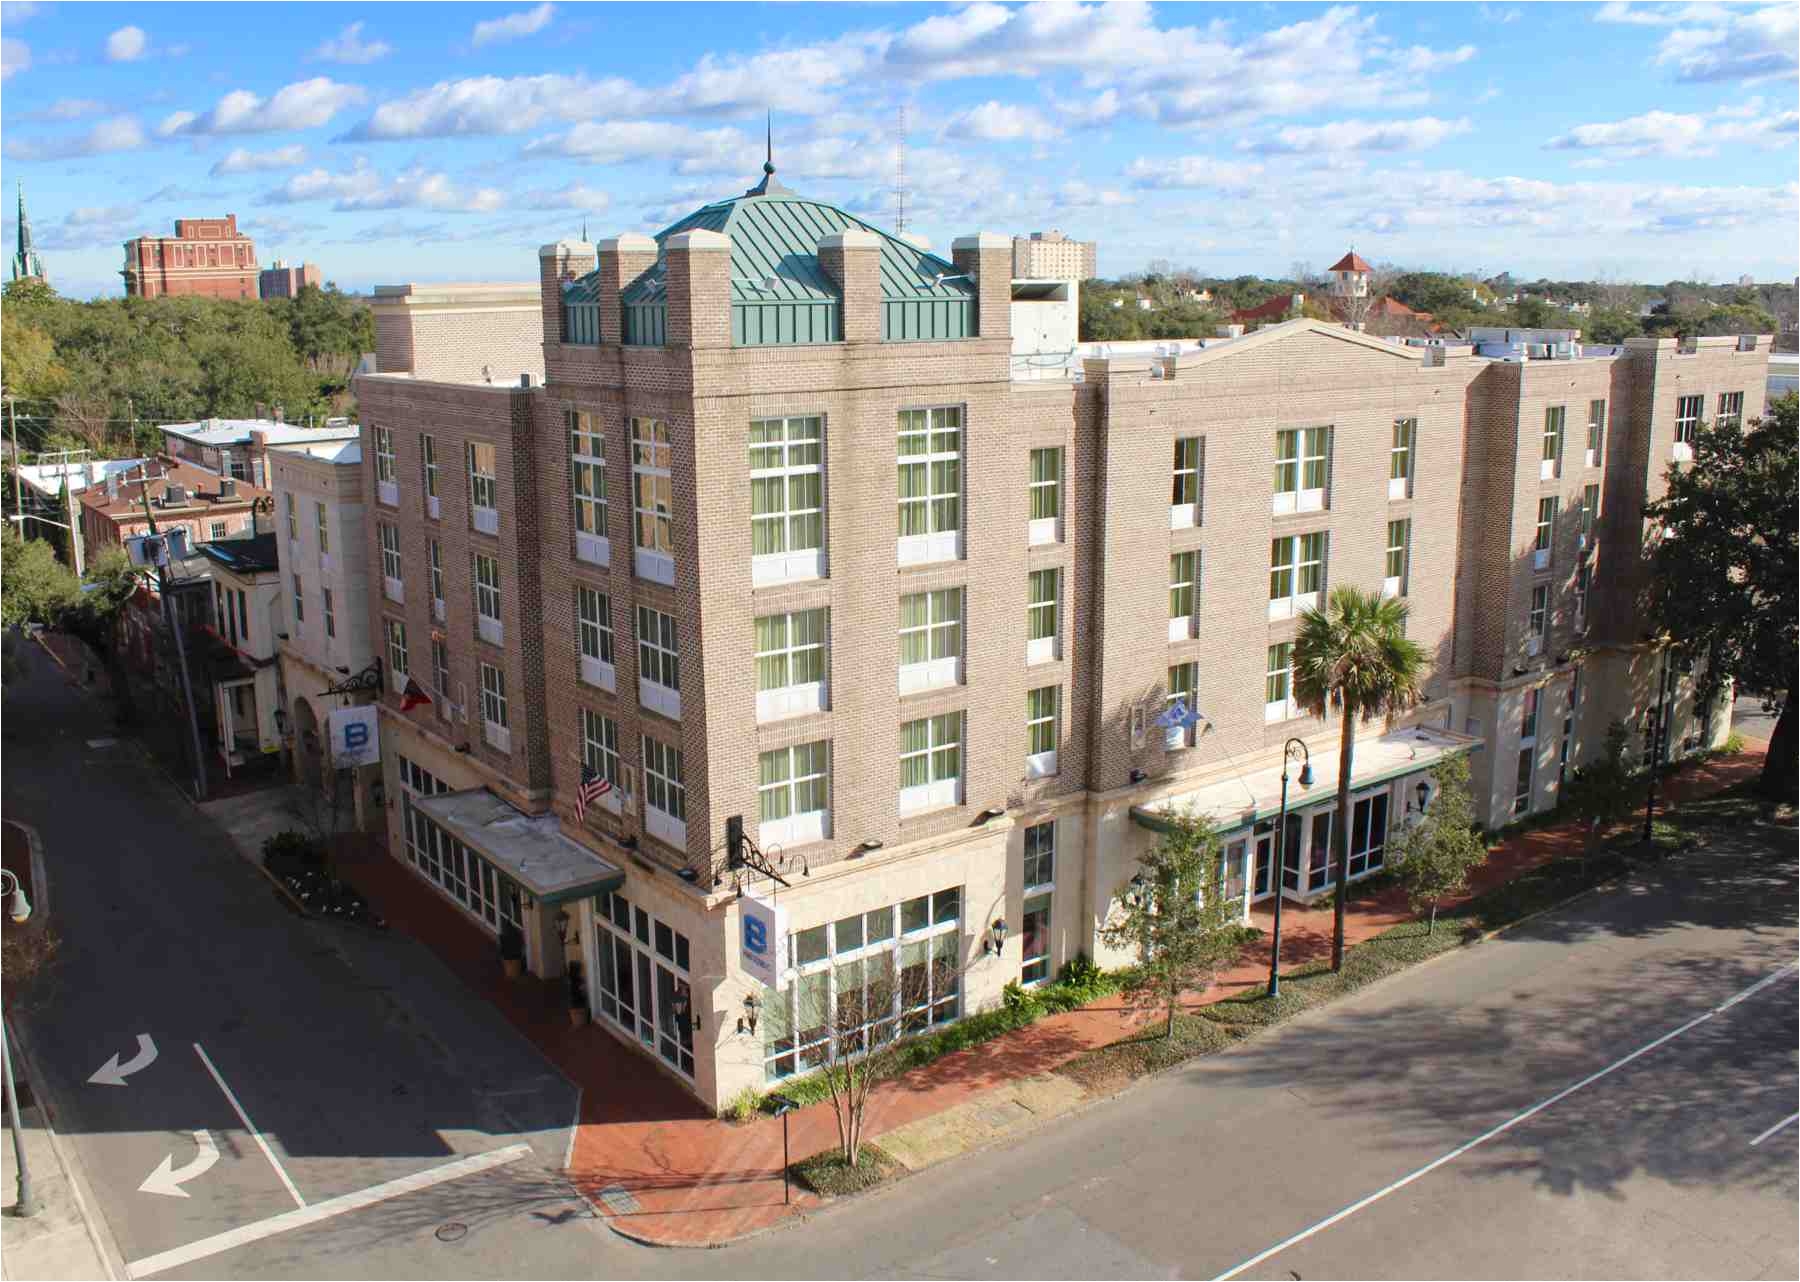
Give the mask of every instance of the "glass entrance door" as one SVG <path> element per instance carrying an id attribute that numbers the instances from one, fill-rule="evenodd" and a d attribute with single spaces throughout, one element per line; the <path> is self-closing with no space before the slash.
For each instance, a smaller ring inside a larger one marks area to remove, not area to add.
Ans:
<path id="1" fill-rule="evenodd" d="M 1257 824 L 1254 836 L 1255 861 L 1252 890 L 1253 901 L 1264 899 L 1273 892 L 1273 875 L 1275 856 L 1275 842 L 1274 825 L 1272 821 L 1263 821 Z"/>

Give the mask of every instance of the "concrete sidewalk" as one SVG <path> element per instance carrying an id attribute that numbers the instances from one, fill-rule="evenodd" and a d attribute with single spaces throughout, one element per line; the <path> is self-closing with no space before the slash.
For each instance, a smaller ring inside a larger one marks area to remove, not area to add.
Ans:
<path id="1" fill-rule="evenodd" d="M 799 1190 L 784 1204 L 781 1121 L 766 1117 L 740 1124 L 711 1117 L 657 1067 L 598 1027 L 570 1027 L 560 986 L 532 979 L 503 980 L 490 938 L 371 839 L 339 854 L 340 874 L 356 885 L 394 929 L 426 942 L 469 987 L 491 1002 L 583 1091 L 580 1121 L 567 1174 L 623 1236 L 655 1245 L 712 1246 L 757 1233 L 819 1204 Z M 1133 1030 L 1142 1019 L 1111 997 L 1037 1022 L 879 1085 L 869 1100 L 865 1132 L 912 1170 L 978 1147 L 1081 1105 L 1088 1096 L 1051 1070 Z M 1473 879 L 1472 893 L 1481 893 L 1582 845 L 1578 824 L 1565 823 L 1521 834 L 1500 845 Z M 1334 915 L 1328 901 L 1312 909 L 1290 907 L 1283 912 L 1283 968 L 1289 969 L 1329 954 Z M 1670 803 L 1711 794 L 1756 775 L 1763 755 L 1758 749 L 1684 770 L 1664 791 Z M 1392 888 L 1349 905 L 1346 941 L 1355 944 L 1412 917 L 1400 890 Z M 788 1118 L 793 1161 L 838 1145 L 832 1108 L 823 1103 L 796 1111 Z M 1212 1002 L 1267 981 L 1266 934 L 1196 1004 Z"/>

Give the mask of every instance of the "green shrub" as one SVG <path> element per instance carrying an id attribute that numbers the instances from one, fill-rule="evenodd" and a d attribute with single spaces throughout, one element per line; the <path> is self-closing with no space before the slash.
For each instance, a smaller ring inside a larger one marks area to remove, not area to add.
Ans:
<path id="1" fill-rule="evenodd" d="M 797 1182 L 823 1196 L 834 1197 L 856 1193 L 894 1178 L 902 1169 L 899 1163 L 875 1144 L 865 1142 L 860 1149 L 858 1166 L 850 1167 L 836 1148 L 794 1163 L 790 1169 Z"/>
<path id="2" fill-rule="evenodd" d="M 317 842 L 306 834 L 293 830 L 284 830 L 266 838 L 262 846 L 263 865 L 278 876 L 323 867 L 324 852 Z"/>
<path id="3" fill-rule="evenodd" d="M 741 1123 L 752 1120 L 760 1111 L 762 1102 L 759 1092 L 753 1087 L 747 1086 L 730 1099 L 725 1106 L 722 1114 L 732 1121 Z"/>
<path id="4" fill-rule="evenodd" d="M 1015 1013 L 1029 1010 L 1037 1004 L 1035 997 L 1024 989 L 1017 981 L 1010 981 L 1003 988 L 1002 1001 L 1004 1008 Z"/>
<path id="5" fill-rule="evenodd" d="M 1723 743 L 1719 751 L 1726 755 L 1733 755 L 1743 752 L 1746 744 L 1745 738 L 1740 732 L 1732 731 Z"/>

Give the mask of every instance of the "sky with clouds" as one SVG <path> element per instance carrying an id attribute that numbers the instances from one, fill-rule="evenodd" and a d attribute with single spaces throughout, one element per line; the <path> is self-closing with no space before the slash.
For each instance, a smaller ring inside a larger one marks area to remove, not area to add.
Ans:
<path id="1" fill-rule="evenodd" d="M 77 295 L 120 292 L 121 241 L 139 233 L 170 233 L 174 217 L 235 213 L 263 259 L 312 260 L 347 290 L 406 280 L 534 279 L 536 246 L 557 238 L 656 230 L 700 204 L 740 192 L 760 176 L 765 113 L 774 113 L 775 160 L 785 183 L 891 228 L 902 137 L 908 226 L 941 247 L 965 232 L 1051 229 L 1098 241 L 1101 273 L 1124 274 L 1160 257 L 1213 274 L 1284 274 L 1296 261 L 1324 267 L 1352 243 L 1363 256 L 1415 267 L 1562 277 L 1792 279 L 1797 265 L 1796 69 L 1800 8 L 1793 3 L 1007 4 L 254 4 L 5 3 L 0 9 L 0 175 L 24 183 L 36 238 L 58 288 Z M 10 255 L 16 229 L 9 181 L 3 226 Z"/>

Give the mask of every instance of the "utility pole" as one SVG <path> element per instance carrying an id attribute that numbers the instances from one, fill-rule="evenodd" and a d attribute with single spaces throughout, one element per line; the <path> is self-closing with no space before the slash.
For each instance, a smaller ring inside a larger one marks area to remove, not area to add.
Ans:
<path id="1" fill-rule="evenodd" d="M 13 449 L 13 465 L 15 484 L 15 513 L 23 513 L 22 494 L 22 483 L 20 469 L 22 462 L 17 433 L 16 398 L 8 395 L 7 404 L 10 417 Z M 23 524 L 21 520 L 19 533 L 23 536 Z"/>
<path id="2" fill-rule="evenodd" d="M 190 734 L 190 746 L 194 771 L 195 801 L 205 801 L 207 796 L 205 763 L 198 734 L 197 709 L 193 696 L 179 614 L 174 609 L 169 590 L 168 549 L 165 540 L 162 562 L 156 567 L 165 622 L 173 636 Z M 138 469 L 142 481 L 141 493 L 150 535 L 156 537 L 157 531 L 148 491 L 148 468 L 141 464 Z"/>

